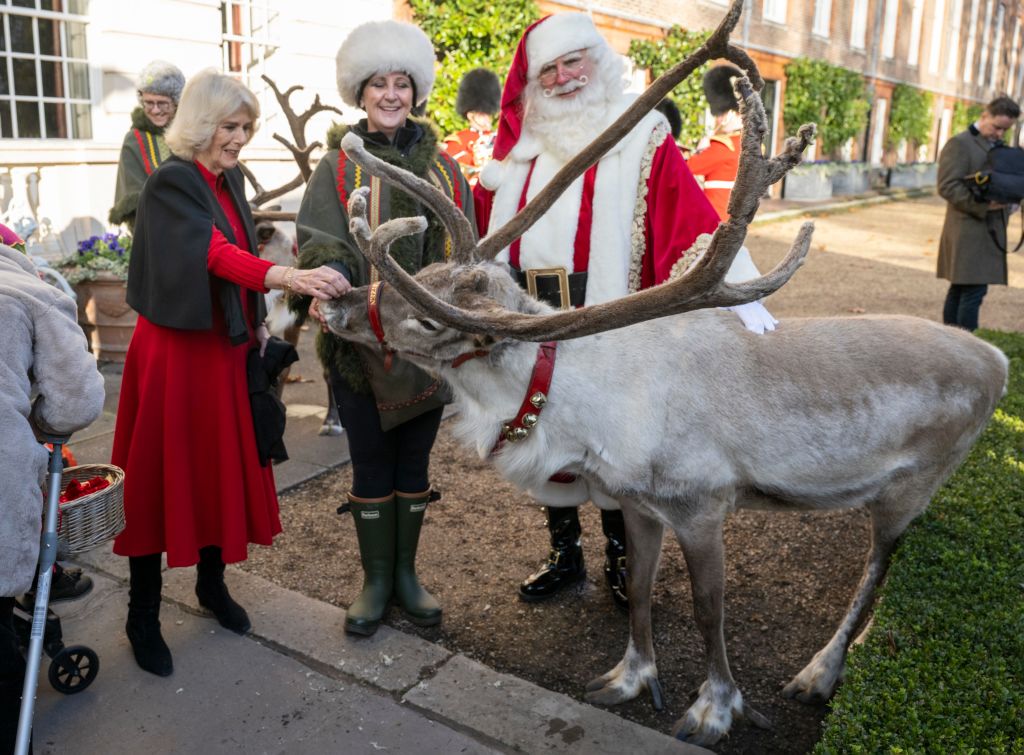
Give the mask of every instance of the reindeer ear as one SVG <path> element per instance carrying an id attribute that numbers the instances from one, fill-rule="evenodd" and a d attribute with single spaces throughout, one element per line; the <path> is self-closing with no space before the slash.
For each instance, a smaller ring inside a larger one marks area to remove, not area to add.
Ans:
<path id="1" fill-rule="evenodd" d="M 490 277 L 484 270 L 475 267 L 461 270 L 455 282 L 454 289 L 457 294 L 487 293 L 489 289 Z"/>

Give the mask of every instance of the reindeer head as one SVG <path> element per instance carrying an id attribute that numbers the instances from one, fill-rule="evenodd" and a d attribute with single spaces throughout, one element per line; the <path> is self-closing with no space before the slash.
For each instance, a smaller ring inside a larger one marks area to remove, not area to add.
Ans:
<path id="1" fill-rule="evenodd" d="M 423 314 L 393 289 L 381 284 L 353 289 L 341 297 L 320 305 L 330 330 L 343 339 L 369 346 L 381 345 L 420 366 L 435 371 L 443 363 L 456 363 L 462 357 L 502 347 L 505 343 L 489 335 L 466 332 Z M 456 308 L 477 312 L 515 312 L 528 316 L 553 312 L 549 306 L 532 298 L 516 284 L 504 263 L 487 261 L 468 265 L 453 263 L 436 263 L 421 270 L 415 277 L 416 282 L 436 299 Z"/>
<path id="2" fill-rule="evenodd" d="M 353 162 L 422 201 L 435 212 L 451 235 L 454 263 L 472 267 L 495 256 L 528 229 L 584 171 L 623 138 L 671 89 L 706 61 L 725 57 L 747 72 L 734 82 L 744 126 L 738 172 L 729 206 L 730 220 L 718 226 L 707 253 L 681 278 L 618 300 L 570 311 L 534 310 L 501 306 L 502 299 L 478 295 L 470 301 L 454 295 L 453 284 L 436 293 L 400 268 L 388 254 L 388 248 L 397 238 L 424 230 L 423 218 L 400 218 L 382 224 L 371 233 L 366 217 L 366 195 L 354 191 L 349 202 L 350 230 L 361 250 L 389 285 L 410 303 L 416 320 L 446 326 L 456 333 L 534 341 L 562 340 L 588 335 L 656 318 L 707 307 L 736 305 L 763 298 L 781 287 L 803 262 L 809 248 L 813 224 L 805 223 L 787 256 L 767 275 L 739 284 L 726 284 L 723 279 L 745 238 L 747 228 L 756 213 L 761 195 L 793 166 L 814 137 L 815 126 L 805 124 L 777 157 L 765 158 L 761 147 L 768 125 L 759 94 L 763 82 L 752 59 L 727 41 L 739 18 L 745 0 L 735 0 L 725 18 L 701 48 L 655 81 L 624 113 L 555 176 L 515 217 L 477 244 L 469 222 L 448 197 L 425 180 L 371 156 L 354 133 L 347 134 L 340 145 Z"/>

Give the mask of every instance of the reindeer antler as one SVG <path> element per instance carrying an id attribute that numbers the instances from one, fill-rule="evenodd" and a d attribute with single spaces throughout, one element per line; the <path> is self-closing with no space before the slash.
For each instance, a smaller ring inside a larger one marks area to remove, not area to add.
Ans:
<path id="1" fill-rule="evenodd" d="M 299 174 L 285 184 L 270 190 L 265 190 L 246 166 L 240 166 L 244 174 L 252 184 L 256 192 L 250 203 L 258 207 L 301 186 L 308 180 L 312 173 L 310 162 L 311 152 L 323 145 L 318 140 L 307 145 L 305 134 L 306 125 L 312 116 L 320 112 L 329 111 L 344 115 L 337 108 L 322 103 L 318 93 L 313 102 L 302 114 L 297 114 L 290 104 L 290 98 L 293 93 L 305 89 L 300 85 L 294 85 L 282 93 L 274 81 L 264 74 L 261 77 L 273 91 L 278 102 L 289 124 L 294 144 L 276 132 L 272 136 L 290 151 L 299 169 Z M 272 218 L 294 220 L 294 213 L 277 213 L 288 217 Z M 260 216 L 266 220 L 269 213 L 262 212 Z"/>
<path id="2" fill-rule="evenodd" d="M 439 300 L 423 288 L 387 255 L 385 243 L 360 243 L 360 248 L 390 284 L 422 311 L 448 325 L 467 332 L 532 341 L 559 340 L 589 335 L 655 318 L 708 307 L 737 305 L 767 296 L 785 284 L 801 264 L 809 248 L 813 224 L 805 223 L 786 257 L 771 272 L 759 278 L 734 285 L 725 283 L 723 278 L 741 246 L 764 191 L 796 163 L 815 135 L 814 125 L 801 126 L 797 137 L 787 139 L 782 154 L 770 159 L 761 155 L 761 144 L 767 129 L 765 111 L 756 90 L 763 84 L 753 60 L 726 42 L 739 17 L 744 0 L 735 0 L 723 22 L 703 47 L 657 80 L 633 106 L 557 174 L 550 184 L 514 218 L 475 248 L 459 249 L 459 259 L 467 261 L 474 250 L 482 258 L 491 257 L 528 229 L 569 184 L 635 126 L 645 113 L 680 81 L 711 57 L 725 57 L 746 68 L 750 77 L 740 77 L 734 82 L 744 126 L 738 175 L 730 203 L 731 220 L 718 226 L 706 254 L 681 278 L 615 301 L 547 315 L 529 315 L 508 311 L 469 312 Z M 356 136 L 342 146 L 355 162 L 393 184 L 416 194 L 442 217 L 455 239 L 455 224 L 451 219 L 452 204 L 442 194 L 423 191 L 420 180 L 403 171 L 396 171 L 356 146 Z M 354 227 L 362 205 L 349 208 Z"/>

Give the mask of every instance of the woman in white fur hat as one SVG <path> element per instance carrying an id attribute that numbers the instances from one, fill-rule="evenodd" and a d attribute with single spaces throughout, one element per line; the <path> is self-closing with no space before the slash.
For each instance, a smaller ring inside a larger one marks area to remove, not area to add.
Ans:
<path id="1" fill-rule="evenodd" d="M 461 208 L 475 227 L 472 194 L 456 162 L 440 148 L 437 131 L 425 121 L 410 117 L 413 108 L 426 102 L 434 81 L 435 52 L 427 36 L 416 26 L 396 21 L 369 22 L 354 29 L 337 53 L 337 83 L 344 104 L 364 110 L 366 117 L 351 125 L 333 125 L 327 136 L 328 150 L 310 178 L 297 218 L 299 267 L 333 266 L 356 287 L 373 282 L 373 274 L 348 230 L 347 200 L 358 187 L 370 187 L 369 219 L 373 227 L 394 217 L 425 215 L 429 222 L 425 233 L 401 239 L 392 245 L 391 254 L 409 273 L 449 257 L 451 243 L 440 221 L 416 199 L 366 173 L 339 151 L 340 140 L 349 130 L 361 137 L 370 153 L 432 182 Z M 411 621 L 424 627 L 438 624 L 442 616 L 440 604 L 420 585 L 413 565 L 426 506 L 434 498 L 428 475 L 429 456 L 447 398 L 443 385 L 400 358 L 385 366 L 381 351 L 344 342 L 329 333 L 319 333 L 317 348 L 329 375 L 347 435 L 353 466 L 353 483 L 348 498 L 355 523 L 364 574 L 363 592 L 349 605 L 345 627 L 350 634 L 371 635 L 378 627 L 393 597 Z M 316 303 L 304 298 L 294 302 L 299 311 L 319 317 Z"/>

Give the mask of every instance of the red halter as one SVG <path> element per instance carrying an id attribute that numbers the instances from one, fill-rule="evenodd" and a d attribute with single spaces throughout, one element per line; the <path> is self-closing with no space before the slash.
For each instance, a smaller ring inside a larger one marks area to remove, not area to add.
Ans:
<path id="1" fill-rule="evenodd" d="M 392 366 L 394 351 L 387 346 L 384 331 L 381 321 L 379 307 L 384 285 L 384 280 L 370 285 L 367 301 L 367 308 L 369 323 L 381 347 L 384 358 L 384 371 L 390 371 Z"/>

